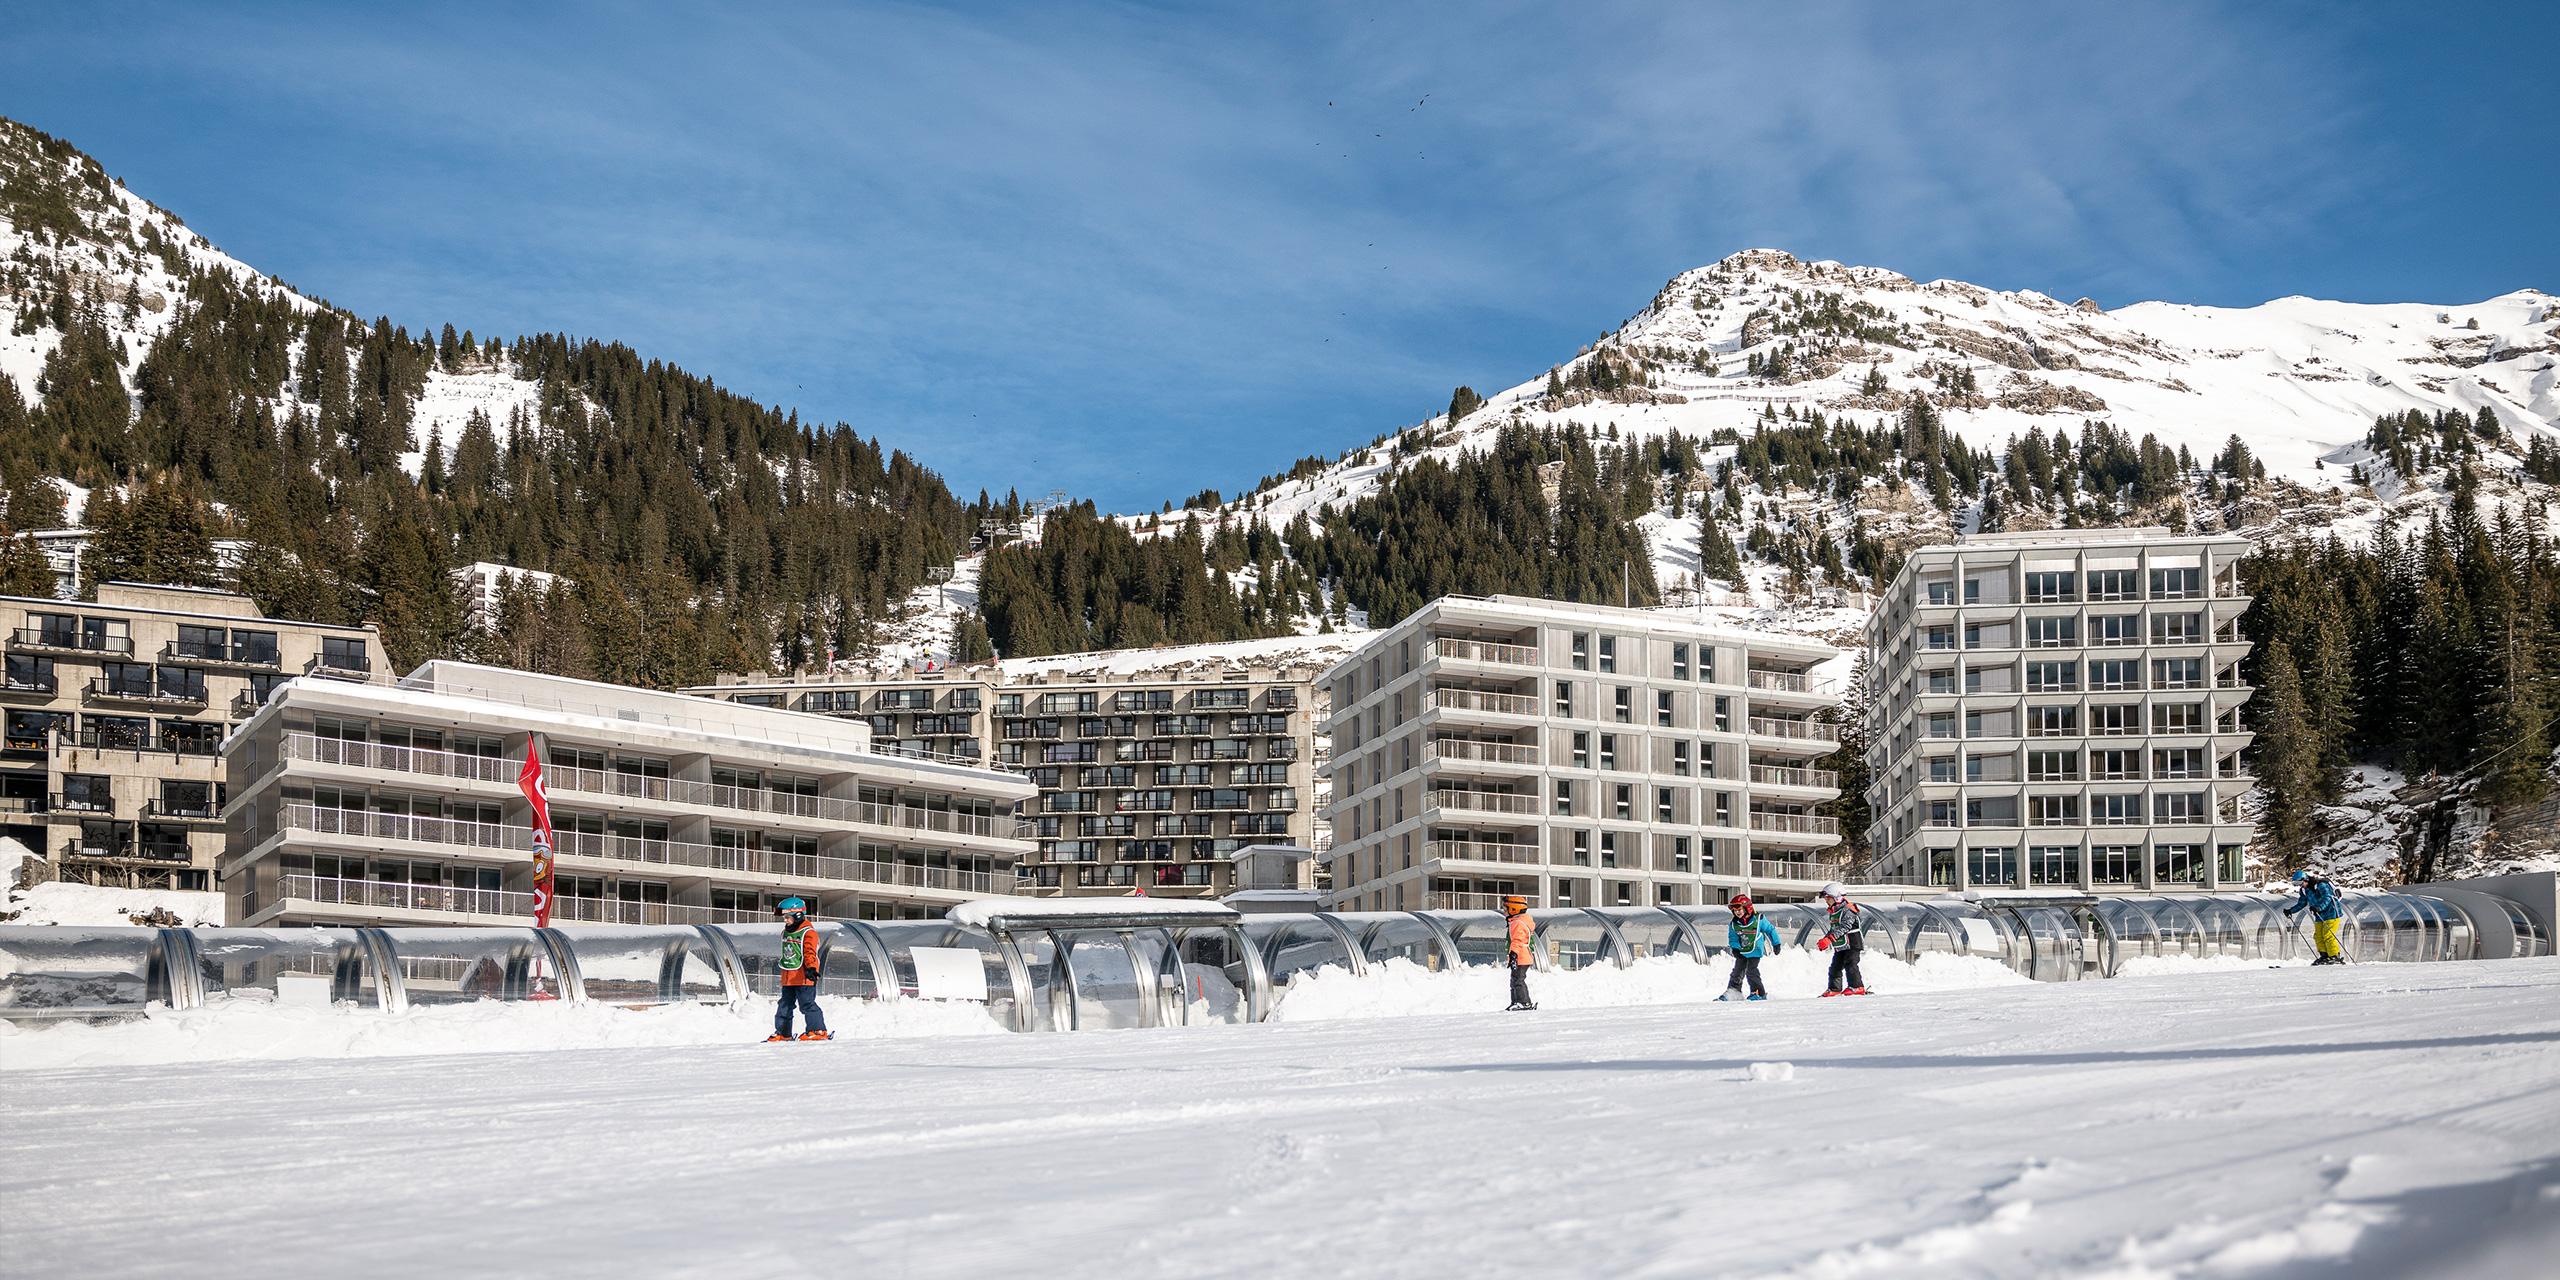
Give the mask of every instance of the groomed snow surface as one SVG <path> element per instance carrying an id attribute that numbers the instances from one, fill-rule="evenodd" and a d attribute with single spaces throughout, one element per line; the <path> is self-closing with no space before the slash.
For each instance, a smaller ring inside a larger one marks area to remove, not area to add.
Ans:
<path id="1" fill-rule="evenodd" d="M 2560 1236 L 2560 961 L 2190 971 L 2141 981 L 2013 984 L 1960 961 L 1915 971 L 1878 962 L 1871 999 L 1811 1000 L 1809 955 L 1773 966 L 1779 1000 L 1701 1005 L 1718 974 L 1683 965 L 1538 978 L 1538 1013 L 1495 1013 L 1499 976 L 1395 974 L 1358 984 L 1386 994 L 1315 998 L 1275 1025 L 1027 1036 L 896 1023 L 968 1009 L 830 1010 L 861 1037 L 824 1045 L 668 1044 L 757 1034 L 756 1013 L 455 1009 L 406 1019 L 472 1041 L 475 1022 L 554 1045 L 622 1024 L 683 1028 L 638 1048 L 12 1071 L 0 1091 L 0 1229 L 11 1274 L 340 1274 L 759 1275 L 843 1270 L 907 1276 L 1551 1275 L 1929 1276 L 2540 1275 Z M 74 1028 L 0 1039 L 4 1058 Z M 1615 983 L 1635 1002 L 1584 1008 Z"/>

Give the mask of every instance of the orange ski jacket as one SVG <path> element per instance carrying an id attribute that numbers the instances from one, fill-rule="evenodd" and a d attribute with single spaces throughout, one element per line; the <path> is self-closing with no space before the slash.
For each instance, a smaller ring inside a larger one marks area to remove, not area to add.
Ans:
<path id="1" fill-rule="evenodd" d="M 799 929 L 785 932 L 782 939 L 781 981 L 784 986 L 806 986 L 816 984 L 821 965 L 820 940 L 812 926 L 804 923 Z"/>
<path id="2" fill-rule="evenodd" d="M 1534 926 L 1526 912 L 1509 918 L 1507 924 L 1510 959 L 1514 965 L 1525 967 L 1534 966 Z"/>

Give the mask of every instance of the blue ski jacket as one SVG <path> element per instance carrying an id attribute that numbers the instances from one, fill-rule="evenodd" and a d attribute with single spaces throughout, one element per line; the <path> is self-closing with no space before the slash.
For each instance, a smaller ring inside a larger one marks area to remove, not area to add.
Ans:
<path id="1" fill-rule="evenodd" d="M 2332 884 L 2325 880 L 2315 880 L 2306 882 L 2298 897 L 2283 910 L 2287 916 L 2297 915 L 2306 909 L 2311 911 L 2315 919 L 2324 921 L 2341 919 L 2343 914 L 2342 896 Z"/>
<path id="2" fill-rule="evenodd" d="M 1763 916 L 1755 913 L 1747 926 L 1740 922 L 1730 922 L 1728 927 L 1729 947 L 1733 955 L 1739 958 L 1761 957 L 1777 953 L 1780 948 L 1780 937 L 1773 925 Z"/>

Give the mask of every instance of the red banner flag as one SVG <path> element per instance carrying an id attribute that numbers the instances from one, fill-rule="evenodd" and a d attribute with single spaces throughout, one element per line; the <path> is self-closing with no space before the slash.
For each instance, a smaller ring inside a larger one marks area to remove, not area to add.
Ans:
<path id="1" fill-rule="evenodd" d="M 533 887 L 535 927 L 548 927 L 551 911 L 554 865 L 554 836 L 538 749 L 529 738 L 524 764 L 519 773 L 518 782 L 530 805 L 534 854 Z"/>

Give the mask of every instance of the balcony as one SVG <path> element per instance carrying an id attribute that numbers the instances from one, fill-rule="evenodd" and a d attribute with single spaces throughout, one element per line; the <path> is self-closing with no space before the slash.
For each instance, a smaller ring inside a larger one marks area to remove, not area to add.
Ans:
<path id="1" fill-rule="evenodd" d="M 518 762 L 502 758 L 344 740 L 310 734 L 286 734 L 279 753 L 283 759 L 340 767 L 381 770 L 422 776 L 459 779 L 513 787 Z"/>
<path id="2" fill-rule="evenodd" d="M 1836 682 L 1814 678 L 1808 673 L 1752 669 L 1746 673 L 1745 682 L 1746 687 L 1762 691 L 1823 697 L 1829 697 Z"/>
<path id="3" fill-rule="evenodd" d="M 241 671 L 276 672 L 282 669 L 281 654 L 272 650 L 254 651 L 234 651 L 225 647 L 183 643 L 174 641 L 162 646 L 158 660 L 162 663 L 209 666 Z"/>
<path id="4" fill-rule="evenodd" d="M 531 892 L 468 889 L 449 886 L 367 881 L 289 873 L 279 877 L 277 898 L 340 906 L 530 920 L 534 910 Z"/>
<path id="5" fill-rule="evenodd" d="M 1819 815 L 1772 812 L 1754 810 L 1748 814 L 1748 826 L 1753 832 L 1831 837 L 1838 836 L 1838 823 L 1836 819 Z"/>
<path id="6" fill-rule="evenodd" d="M 1462 892 L 1436 891 L 1426 895 L 1421 909 L 1432 910 L 1466 911 L 1470 910 L 1499 911 L 1507 894 L 1490 892 Z"/>
<path id="7" fill-rule="evenodd" d="M 50 798 L 50 808 L 53 812 L 68 813 L 108 814 L 113 811 L 112 798 L 104 796 L 90 796 L 74 797 L 57 793 Z"/>
<path id="8" fill-rule="evenodd" d="M 1786 880 L 1819 882 L 1837 878 L 1838 868 L 1830 864 L 1796 860 L 1771 860 L 1754 858 L 1749 863 L 1751 878 L 1761 880 Z"/>
<path id="9" fill-rule="evenodd" d="M 1755 764 L 1748 769 L 1750 782 L 1761 785 L 1827 789 L 1837 790 L 1839 780 L 1837 771 L 1808 767 L 1787 767 Z"/>
<path id="10" fill-rule="evenodd" d="M 1447 661 L 1519 667 L 1535 667 L 1539 665 L 1539 652 L 1534 646 L 1447 638 L 1435 638 L 1429 642 L 1429 655 Z"/>
<path id="11" fill-rule="evenodd" d="M 327 678 L 364 682 L 371 679 L 372 671 L 369 658 L 362 655 L 331 655 L 324 652 L 313 657 L 305 664 L 302 674 Z"/>
<path id="12" fill-rule="evenodd" d="M 1456 811 L 1536 817 L 1541 811 L 1540 799 L 1536 795 L 1480 791 L 1440 790 L 1427 793 L 1426 802 L 1428 806 Z"/>
<path id="13" fill-rule="evenodd" d="M 10 676 L 0 682 L 0 697 L 40 701 L 49 700 L 58 693 L 58 679 L 50 673 L 41 675 Z"/>
<path id="14" fill-rule="evenodd" d="M 1536 767 L 1540 762 L 1539 748 L 1532 744 L 1474 741 L 1459 739 L 1432 739 L 1425 744 L 1424 758 L 1434 760 L 1515 766 Z"/>
<path id="15" fill-rule="evenodd" d="M 1747 722 L 1748 732 L 1754 735 L 1803 743 L 1828 750 L 1837 747 L 1836 729 L 1831 725 L 1808 720 L 1750 717 Z"/>
<path id="16" fill-rule="evenodd" d="M 206 707 L 208 697 L 202 688 L 186 689 L 155 688 L 147 684 L 119 684 L 103 678 L 92 678 L 85 688 L 85 700 L 94 703 L 113 703 L 151 708 L 197 710 Z"/>
<path id="17" fill-rule="evenodd" d="M 1441 710 L 1525 717 L 1535 717 L 1540 714 L 1539 703 L 1535 696 L 1459 689 L 1436 688 L 1431 691 L 1431 705 Z"/>
<path id="18" fill-rule="evenodd" d="M 96 635 L 32 628 L 23 628 L 12 631 L 10 639 L 12 648 L 21 651 L 79 655 L 99 655 L 128 658 L 135 652 L 131 636 Z"/>
<path id="19" fill-rule="evenodd" d="M 154 798 L 143 805 L 140 816 L 143 820 L 194 823 L 219 823 L 221 819 L 219 807 L 208 803 L 173 803 L 161 798 Z"/>
<path id="20" fill-rule="evenodd" d="M 1522 865 L 1535 865 L 1542 862 L 1542 849 L 1537 845 L 1482 841 L 1430 841 L 1425 843 L 1423 851 L 1425 859 L 1455 862 L 1477 862 Z"/>

